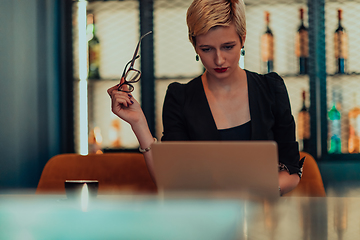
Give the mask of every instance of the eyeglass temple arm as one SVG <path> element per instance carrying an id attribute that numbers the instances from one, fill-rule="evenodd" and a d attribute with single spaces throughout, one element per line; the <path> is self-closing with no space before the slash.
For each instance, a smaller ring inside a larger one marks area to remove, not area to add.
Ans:
<path id="1" fill-rule="evenodd" d="M 135 59 L 130 60 L 126 65 L 123 72 L 122 77 L 124 77 L 127 69 L 127 66 L 134 60 L 138 59 L 140 56 L 141 55 L 137 55 L 135 58 Z"/>
<path id="2" fill-rule="evenodd" d="M 141 36 L 138 43 L 136 48 L 132 59 L 131 62 L 130 68 L 132 68 L 134 64 L 135 60 L 137 57 L 136 58 L 139 48 L 139 47 L 143 38 L 152 33 L 152 31 L 150 31 Z"/>

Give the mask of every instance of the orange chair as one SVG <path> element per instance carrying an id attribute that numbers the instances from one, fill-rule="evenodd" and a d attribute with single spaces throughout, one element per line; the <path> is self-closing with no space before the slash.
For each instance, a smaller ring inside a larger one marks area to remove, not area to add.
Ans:
<path id="1" fill-rule="evenodd" d="M 156 193 L 157 189 L 148 171 L 143 155 L 139 153 L 106 153 L 104 154 L 90 154 L 85 156 L 77 154 L 62 154 L 52 157 L 47 163 L 44 168 L 36 190 L 36 194 L 65 194 L 65 189 L 64 184 L 65 180 L 98 180 L 99 183 L 98 194 L 113 194 L 121 192 L 134 193 Z"/>
<path id="2" fill-rule="evenodd" d="M 297 187 L 290 192 L 284 195 L 285 196 L 295 196 L 318 197 L 326 197 L 326 195 L 321 175 L 317 164 L 314 158 L 308 153 L 304 152 L 300 152 L 300 160 L 304 157 L 306 157 L 304 162 L 303 169 L 303 174 L 301 179 Z"/>

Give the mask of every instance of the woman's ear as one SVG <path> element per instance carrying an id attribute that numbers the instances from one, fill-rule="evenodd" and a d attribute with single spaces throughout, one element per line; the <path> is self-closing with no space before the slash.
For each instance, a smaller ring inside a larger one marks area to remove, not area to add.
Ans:
<path id="1" fill-rule="evenodd" d="M 198 61 L 200 60 L 198 52 L 198 50 L 195 46 L 194 48 L 196 56 L 195 54 L 195 60 Z"/>
<path id="2" fill-rule="evenodd" d="M 246 36 L 246 32 L 244 35 L 240 37 L 241 42 L 242 46 L 243 47 L 244 47 Z"/>
<path id="3" fill-rule="evenodd" d="M 196 55 L 199 55 L 199 49 L 198 48 L 194 46 L 194 50 Z"/>

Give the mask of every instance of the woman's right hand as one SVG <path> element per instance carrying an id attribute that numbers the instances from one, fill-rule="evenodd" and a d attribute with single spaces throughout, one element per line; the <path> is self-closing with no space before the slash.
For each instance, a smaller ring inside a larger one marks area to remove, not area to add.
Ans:
<path id="1" fill-rule="evenodd" d="M 112 112 L 119 117 L 125 121 L 132 125 L 140 121 L 140 120 L 145 118 L 142 110 L 140 105 L 132 95 L 131 93 L 121 92 L 123 91 L 118 91 L 118 86 L 120 85 L 115 85 L 107 90 L 108 93 L 111 98 L 112 105 L 111 103 Z"/>
<path id="2" fill-rule="evenodd" d="M 110 95 L 112 104 L 111 103 L 112 112 L 119 117 L 130 124 L 138 140 L 141 147 L 146 148 L 150 146 L 155 141 L 150 131 L 144 114 L 139 103 L 136 100 L 131 94 L 118 90 L 119 85 L 125 80 L 122 78 L 120 84 L 112 87 L 107 90 L 108 94 Z M 145 152 L 144 157 L 151 176 L 155 183 L 156 183 L 154 174 L 152 156 L 150 152 Z M 124 90 L 128 90 L 127 86 L 124 86 Z"/>
<path id="3" fill-rule="evenodd" d="M 111 98 L 111 104 L 112 112 L 119 117 L 130 124 L 138 140 L 141 147 L 146 148 L 150 146 L 155 141 L 150 131 L 144 114 L 139 103 L 136 100 L 131 94 L 118 90 L 119 84 L 112 87 L 107 90 L 107 91 Z M 155 183 L 152 156 L 150 152 L 145 152 L 144 157 L 150 174 Z M 126 86 L 123 87 L 127 90 Z M 124 80 L 123 78 L 121 84 Z"/>

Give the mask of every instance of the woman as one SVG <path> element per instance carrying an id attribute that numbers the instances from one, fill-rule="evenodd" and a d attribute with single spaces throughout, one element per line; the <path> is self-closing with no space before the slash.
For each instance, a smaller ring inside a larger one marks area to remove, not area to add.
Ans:
<path id="1" fill-rule="evenodd" d="M 189 32 L 189 38 L 194 47 L 197 54 L 196 59 L 200 58 L 206 70 L 202 75 L 185 84 L 173 83 L 169 85 L 163 108 L 163 125 L 164 129 L 162 141 L 175 140 L 181 141 L 192 140 L 274 140 L 278 143 L 279 155 L 279 185 L 281 194 L 289 192 L 298 184 L 301 174 L 298 145 L 295 139 L 295 124 L 291 111 L 287 91 L 283 81 L 276 73 L 262 75 L 242 69 L 238 65 L 241 50 L 244 46 L 246 35 L 245 5 L 242 0 L 194 0 L 187 12 L 187 21 Z M 138 102 L 129 94 L 118 90 L 118 85 L 107 90 L 112 99 L 112 111 L 121 118 L 129 123 L 138 139 L 151 175 L 154 177 L 150 145 L 155 141 L 150 132 L 144 115 Z"/>

